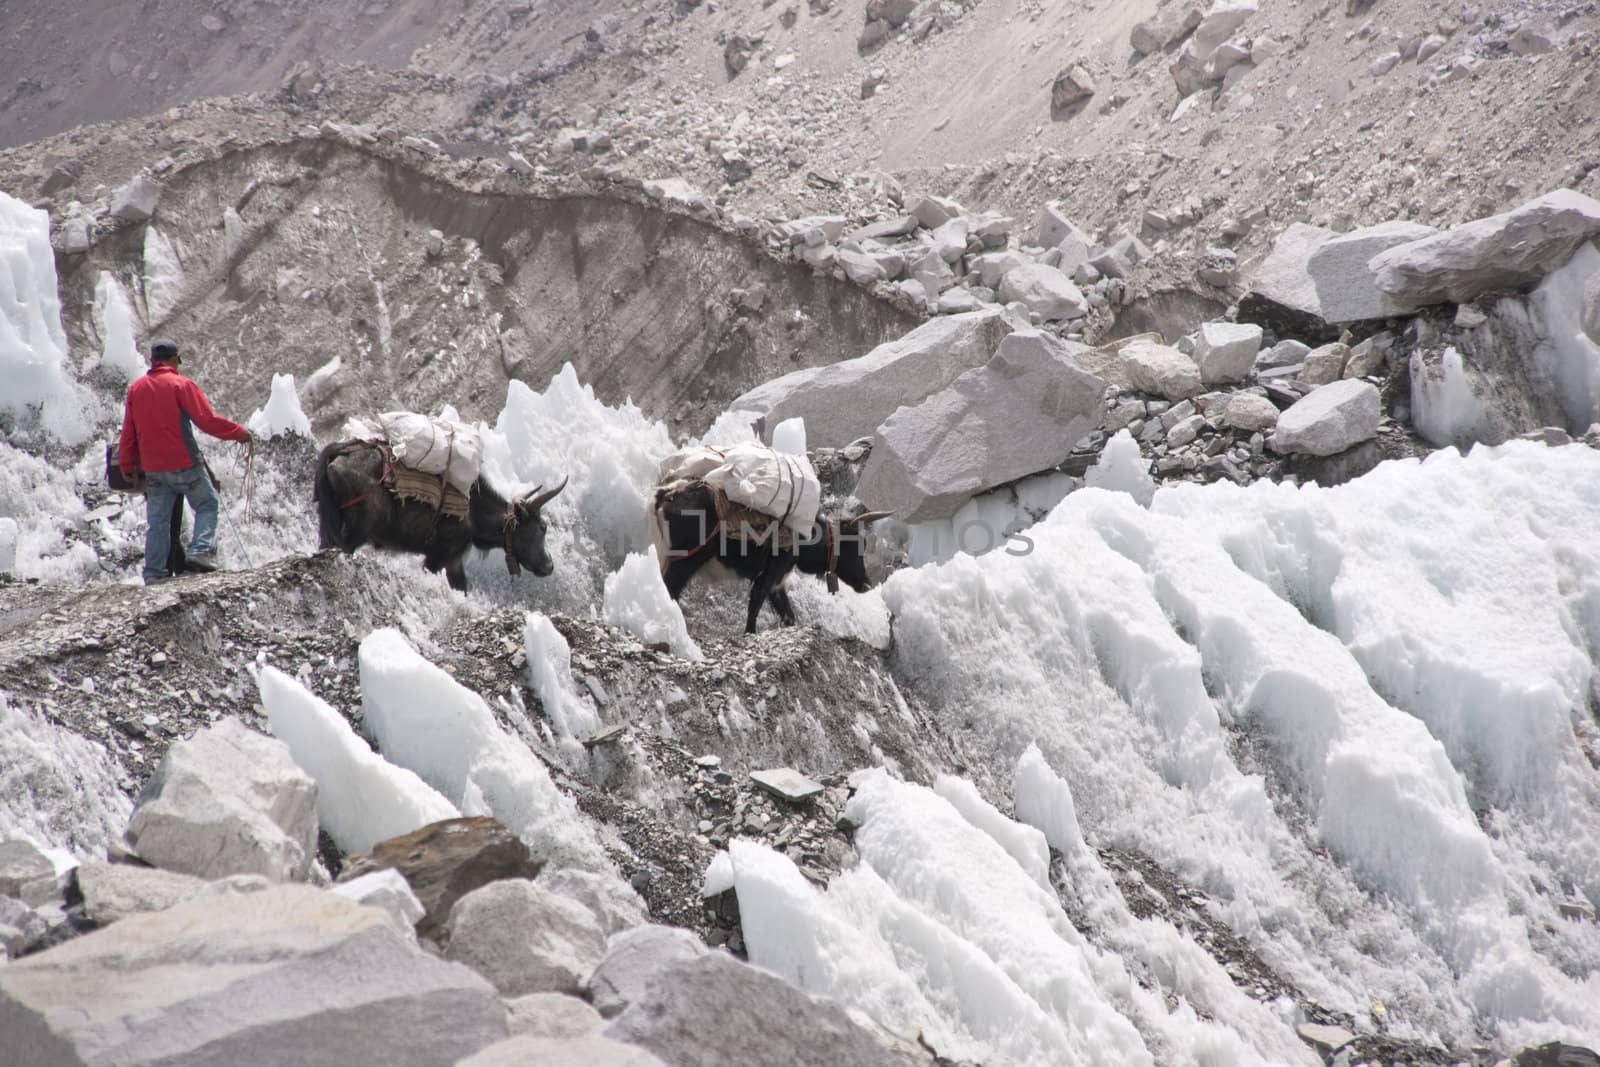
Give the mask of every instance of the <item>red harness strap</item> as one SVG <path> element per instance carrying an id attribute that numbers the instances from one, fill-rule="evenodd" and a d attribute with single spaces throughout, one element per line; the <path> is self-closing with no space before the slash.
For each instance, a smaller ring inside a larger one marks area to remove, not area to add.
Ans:
<path id="1" fill-rule="evenodd" d="M 694 548 L 678 558 L 682 559 L 690 559 L 697 555 L 716 539 L 723 527 L 723 521 L 719 518 L 718 522 L 712 528 L 706 539 Z"/>
<path id="2" fill-rule="evenodd" d="M 368 498 L 376 489 L 388 487 L 390 477 L 398 462 L 387 447 L 379 445 L 379 449 L 382 455 L 388 460 L 388 464 L 377 482 L 370 486 L 359 495 L 338 505 L 339 510 L 345 510 L 355 506 Z"/>

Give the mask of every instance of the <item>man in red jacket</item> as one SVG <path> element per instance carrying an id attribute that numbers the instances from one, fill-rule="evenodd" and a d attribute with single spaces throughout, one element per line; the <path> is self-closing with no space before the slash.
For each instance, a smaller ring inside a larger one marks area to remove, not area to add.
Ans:
<path id="1" fill-rule="evenodd" d="M 194 531 L 187 551 L 186 570 L 216 570 L 215 536 L 219 506 L 193 434 L 193 426 L 219 439 L 248 442 L 251 436 L 245 428 L 216 414 L 199 386 L 179 372 L 179 351 L 175 341 L 160 339 L 151 344 L 151 370 L 128 388 L 118 462 L 124 476 L 133 479 L 141 469 L 146 477 L 147 523 L 143 577 L 147 584 L 171 577 L 168 568 L 169 542 L 176 532 L 170 529 L 175 504 L 180 496 L 186 499 L 195 512 Z"/>

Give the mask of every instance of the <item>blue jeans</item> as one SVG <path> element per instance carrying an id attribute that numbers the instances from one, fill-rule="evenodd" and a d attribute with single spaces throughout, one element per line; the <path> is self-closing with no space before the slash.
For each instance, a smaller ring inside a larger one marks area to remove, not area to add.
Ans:
<path id="1" fill-rule="evenodd" d="M 168 576 L 169 544 L 174 534 L 170 527 L 175 502 L 181 495 L 194 511 L 194 530 L 187 552 L 191 555 L 213 553 L 219 506 L 219 501 L 203 466 L 197 465 L 182 471 L 148 473 L 146 486 L 147 528 L 143 577 L 147 580 Z"/>

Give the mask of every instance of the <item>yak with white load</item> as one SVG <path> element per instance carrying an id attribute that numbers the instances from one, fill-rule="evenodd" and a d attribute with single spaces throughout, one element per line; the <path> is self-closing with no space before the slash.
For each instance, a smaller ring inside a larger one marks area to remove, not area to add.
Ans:
<path id="1" fill-rule="evenodd" d="M 841 581 L 859 593 L 870 589 L 863 536 L 870 522 L 886 517 L 888 512 L 868 512 L 852 517 L 832 516 L 820 512 L 821 488 L 809 460 L 751 443 L 720 449 L 703 446 L 678 452 L 661 463 L 651 505 L 652 528 L 667 590 L 675 601 L 699 570 L 712 563 L 752 583 L 745 632 L 754 633 L 762 604 L 770 604 L 784 625 L 793 625 L 797 618 L 782 583 L 793 570 L 824 578 L 833 592 Z"/>
<path id="2" fill-rule="evenodd" d="M 345 439 L 326 446 L 319 456 L 313 493 L 318 512 L 320 547 L 353 552 L 366 543 L 383 550 L 420 554 L 429 572 L 444 571 L 451 587 L 464 592 L 467 586 L 462 560 L 469 548 L 504 551 L 508 572 L 515 576 L 524 567 L 541 578 L 554 572 L 545 544 L 546 525 L 541 508 L 564 489 L 566 480 L 549 490 L 541 488 L 511 499 L 491 488 L 479 474 L 480 445 L 476 429 L 447 420 L 396 412 L 372 420 L 354 419 L 345 426 Z"/>

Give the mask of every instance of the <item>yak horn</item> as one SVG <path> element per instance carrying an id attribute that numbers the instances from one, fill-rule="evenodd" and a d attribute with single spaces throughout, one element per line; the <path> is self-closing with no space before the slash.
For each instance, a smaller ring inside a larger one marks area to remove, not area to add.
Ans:
<path id="1" fill-rule="evenodd" d="M 556 496 L 561 493 L 568 483 L 568 478 L 564 477 L 560 483 L 550 490 L 544 491 L 542 485 L 536 488 L 524 498 L 524 506 L 532 510 L 537 510 Z"/>
<path id="2" fill-rule="evenodd" d="M 862 513 L 854 518 L 854 522 L 859 526 L 865 526 L 869 523 L 890 517 L 894 514 L 893 511 L 868 511 Z"/>

